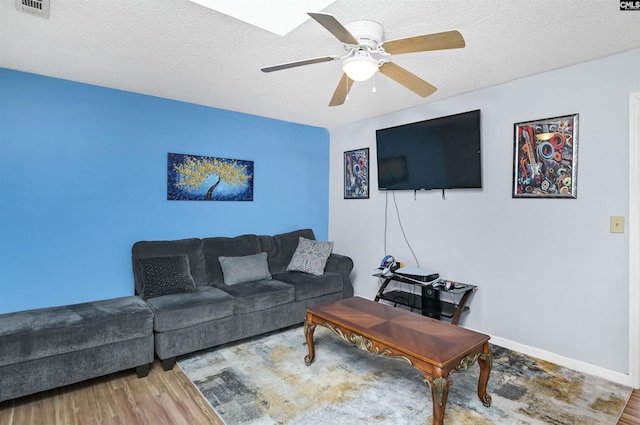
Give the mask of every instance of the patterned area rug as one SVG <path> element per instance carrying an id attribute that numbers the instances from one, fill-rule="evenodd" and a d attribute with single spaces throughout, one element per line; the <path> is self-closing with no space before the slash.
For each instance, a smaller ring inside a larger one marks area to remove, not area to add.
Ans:
<path id="1" fill-rule="evenodd" d="M 196 353 L 178 359 L 178 364 L 228 425 L 319 424 L 432 424 L 432 402 L 429 386 L 423 382 L 421 373 L 404 362 L 375 356 L 354 347 L 322 326 L 315 329 L 316 357 L 312 366 L 305 366 L 304 357 L 308 352 L 301 326 L 264 336 Z M 481 425 L 490 424 L 528 424 L 615 425 L 631 394 L 630 388 L 533 358 L 493 345 L 493 366 L 487 390 L 492 397 L 492 407 L 485 408 L 476 394 L 479 367 L 474 365 L 466 371 L 453 374 L 445 416 L 445 424 Z"/>

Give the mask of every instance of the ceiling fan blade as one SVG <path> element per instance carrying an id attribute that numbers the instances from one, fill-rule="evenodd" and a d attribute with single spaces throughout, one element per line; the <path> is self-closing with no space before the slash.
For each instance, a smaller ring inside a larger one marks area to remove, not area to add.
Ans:
<path id="1" fill-rule="evenodd" d="M 406 38 L 388 41 L 384 42 L 382 46 L 387 53 L 392 54 L 399 54 L 417 52 L 448 49 L 461 48 L 465 47 L 465 41 L 460 32 L 455 30 L 444 32 L 436 33 Z"/>
<path id="2" fill-rule="evenodd" d="M 262 71 L 266 73 L 296 67 L 318 63 L 326 62 L 335 60 L 340 58 L 338 56 L 328 56 L 322 57 L 309 59 L 293 62 L 286 63 L 272 66 L 261 68 Z"/>
<path id="3" fill-rule="evenodd" d="M 348 94 L 353 84 L 354 80 L 351 79 L 344 73 L 337 87 L 329 104 L 329 106 L 337 106 L 342 105 L 345 101 Z"/>
<path id="4" fill-rule="evenodd" d="M 311 17 L 324 27 L 343 43 L 353 45 L 358 45 L 359 43 L 355 37 L 332 15 L 324 13 L 307 13 Z"/>
<path id="5" fill-rule="evenodd" d="M 434 93 L 438 89 L 405 69 L 391 62 L 387 62 L 378 68 L 380 72 L 422 97 L 426 97 Z"/>

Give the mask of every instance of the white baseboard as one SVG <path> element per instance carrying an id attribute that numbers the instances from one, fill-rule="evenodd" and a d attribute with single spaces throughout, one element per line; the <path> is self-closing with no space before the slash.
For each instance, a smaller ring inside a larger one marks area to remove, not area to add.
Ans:
<path id="1" fill-rule="evenodd" d="M 503 338 L 491 336 L 490 343 L 540 359 L 581 372 L 596 376 L 627 386 L 632 387 L 632 380 L 629 375 L 618 372 L 566 357 L 550 352 L 509 340 Z"/>

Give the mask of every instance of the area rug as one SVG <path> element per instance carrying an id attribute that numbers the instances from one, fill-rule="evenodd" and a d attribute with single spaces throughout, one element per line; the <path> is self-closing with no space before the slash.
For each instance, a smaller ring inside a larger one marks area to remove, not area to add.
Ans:
<path id="1" fill-rule="evenodd" d="M 429 387 L 422 379 L 422 374 L 405 362 L 374 356 L 349 344 L 324 327 L 317 327 L 315 331 L 315 361 L 309 366 L 305 366 L 304 357 L 308 352 L 302 326 L 178 358 L 178 364 L 227 425 L 320 424 L 340 425 L 363 424 L 432 424 L 432 400 Z M 493 366 L 487 388 L 493 402 L 490 408 L 485 407 L 477 396 L 478 364 L 463 372 L 451 374 L 452 381 L 444 419 L 446 424 L 478 425 L 495 424 L 528 424 L 616 425 L 633 389 L 597 377 L 581 373 L 493 345 Z"/>

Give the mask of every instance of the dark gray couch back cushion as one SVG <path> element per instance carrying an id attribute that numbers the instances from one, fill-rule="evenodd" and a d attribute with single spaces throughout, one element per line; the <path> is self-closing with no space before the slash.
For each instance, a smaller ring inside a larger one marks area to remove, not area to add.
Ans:
<path id="1" fill-rule="evenodd" d="M 216 237 L 203 239 L 203 249 L 206 260 L 206 270 L 209 284 L 213 286 L 224 286 L 224 279 L 222 269 L 218 259 L 219 256 L 230 257 L 236 257 L 261 253 L 261 247 L 258 235 L 249 234 L 235 237 Z"/>
<path id="2" fill-rule="evenodd" d="M 316 240 L 312 229 L 303 229 L 271 236 L 260 236 L 261 250 L 267 252 L 270 271 L 272 275 L 284 273 L 296 249 L 301 236 L 307 239 Z"/>
<path id="3" fill-rule="evenodd" d="M 142 272 L 137 259 L 164 256 L 173 256 L 183 254 L 188 254 L 191 274 L 195 282 L 196 286 L 204 286 L 208 284 L 207 273 L 205 265 L 205 259 L 203 251 L 203 240 L 196 238 L 185 239 L 168 241 L 140 241 L 135 243 L 132 248 L 132 259 L 136 294 L 141 294 L 143 286 Z"/>

